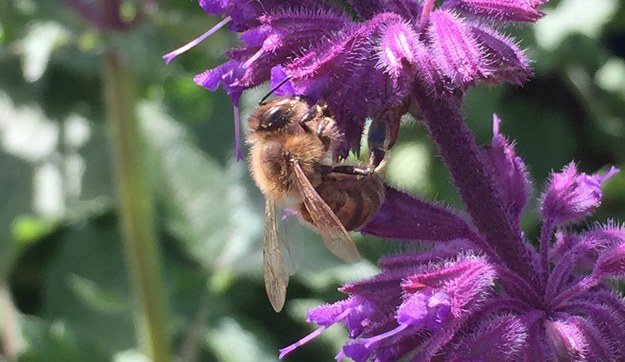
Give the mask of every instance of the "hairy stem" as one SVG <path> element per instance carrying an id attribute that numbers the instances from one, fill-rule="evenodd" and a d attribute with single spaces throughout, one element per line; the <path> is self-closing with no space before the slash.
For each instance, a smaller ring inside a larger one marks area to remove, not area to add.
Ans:
<path id="1" fill-rule="evenodd" d="M 467 127 L 460 111 L 462 101 L 461 97 L 450 96 L 434 98 L 416 86 L 418 94 L 416 100 L 426 124 L 433 139 L 438 146 L 441 155 L 447 166 L 465 204 L 468 212 L 478 230 L 512 270 L 519 272 L 526 280 L 531 281 L 531 264 L 522 242 L 520 229 L 513 224 L 505 211 L 491 174 L 481 159 L 478 147 L 472 133 Z"/>
<path id="2" fill-rule="evenodd" d="M 112 49 L 106 52 L 104 59 L 104 76 L 106 103 L 109 113 L 108 118 L 112 133 L 112 144 L 123 235 L 125 246 L 125 253 L 138 306 L 136 322 L 140 342 L 144 352 L 152 361 L 172 361 L 168 335 L 160 262 L 154 227 L 150 195 L 143 168 L 138 123 L 135 112 L 136 99 L 134 92 L 135 85 L 131 72 L 118 52 Z"/>

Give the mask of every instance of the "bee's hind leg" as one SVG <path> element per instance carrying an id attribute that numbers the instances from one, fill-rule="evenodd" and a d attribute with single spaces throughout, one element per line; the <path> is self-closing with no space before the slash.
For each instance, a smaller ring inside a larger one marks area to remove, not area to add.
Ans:
<path id="1" fill-rule="evenodd" d="M 322 166 L 321 170 L 322 174 L 327 174 L 334 173 L 350 175 L 359 176 L 368 176 L 374 173 L 374 170 L 368 168 L 364 168 L 348 165 L 340 165 L 336 166 Z"/>

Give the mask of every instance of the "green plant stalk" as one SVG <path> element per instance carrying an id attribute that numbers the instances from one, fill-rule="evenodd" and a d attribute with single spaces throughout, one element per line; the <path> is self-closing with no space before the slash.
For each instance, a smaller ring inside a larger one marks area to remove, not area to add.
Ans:
<path id="1" fill-rule="evenodd" d="M 159 255 L 154 228 L 151 199 L 142 161 L 142 140 L 140 136 L 136 110 L 135 80 L 121 54 L 110 48 L 104 55 L 104 76 L 105 98 L 112 135 L 112 145 L 126 259 L 131 276 L 132 283 L 138 304 L 136 319 L 137 330 L 141 347 L 150 360 L 156 362 L 172 360 L 168 334 L 169 330 L 167 323 Z"/>

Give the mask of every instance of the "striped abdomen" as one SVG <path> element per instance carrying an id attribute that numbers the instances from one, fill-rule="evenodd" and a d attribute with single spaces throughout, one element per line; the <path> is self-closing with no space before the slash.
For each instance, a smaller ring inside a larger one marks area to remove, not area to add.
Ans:
<path id="1" fill-rule="evenodd" d="M 339 219 L 347 231 L 357 230 L 367 224 L 379 209 L 384 200 L 384 194 L 385 186 L 380 176 L 376 174 L 364 177 L 350 175 L 332 174 L 325 177 L 321 183 L 315 188 L 318 193 Z M 308 212 L 302 204 L 300 210 L 301 215 L 304 220 L 312 224 L 313 223 Z"/>

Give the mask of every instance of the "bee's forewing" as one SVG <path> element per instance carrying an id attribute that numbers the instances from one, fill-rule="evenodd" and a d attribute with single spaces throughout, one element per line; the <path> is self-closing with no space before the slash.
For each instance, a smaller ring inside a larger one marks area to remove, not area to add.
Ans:
<path id="1" fill-rule="evenodd" d="M 284 305 L 286 296 L 286 289 L 288 285 L 289 277 L 288 269 L 281 251 L 277 222 L 276 217 L 275 205 L 271 200 L 266 200 L 265 207 L 265 227 L 263 247 L 263 256 L 264 278 L 266 291 L 273 308 L 277 312 L 281 311 Z"/>
<path id="2" fill-rule="evenodd" d="M 284 207 L 282 211 L 283 215 L 279 223 L 279 231 L 278 231 L 283 259 L 287 266 L 289 275 L 293 275 L 300 267 L 302 263 L 304 252 L 304 240 L 303 227 L 298 217 L 298 211 L 290 207 Z"/>
<path id="3" fill-rule="evenodd" d="M 299 164 L 298 160 L 292 160 L 292 166 L 297 184 L 305 206 L 309 213 L 316 229 L 322 237 L 327 248 L 338 257 L 347 262 L 355 262 L 361 260 L 360 255 L 353 241 L 344 227 L 332 210 L 320 196 L 309 181 Z"/>

